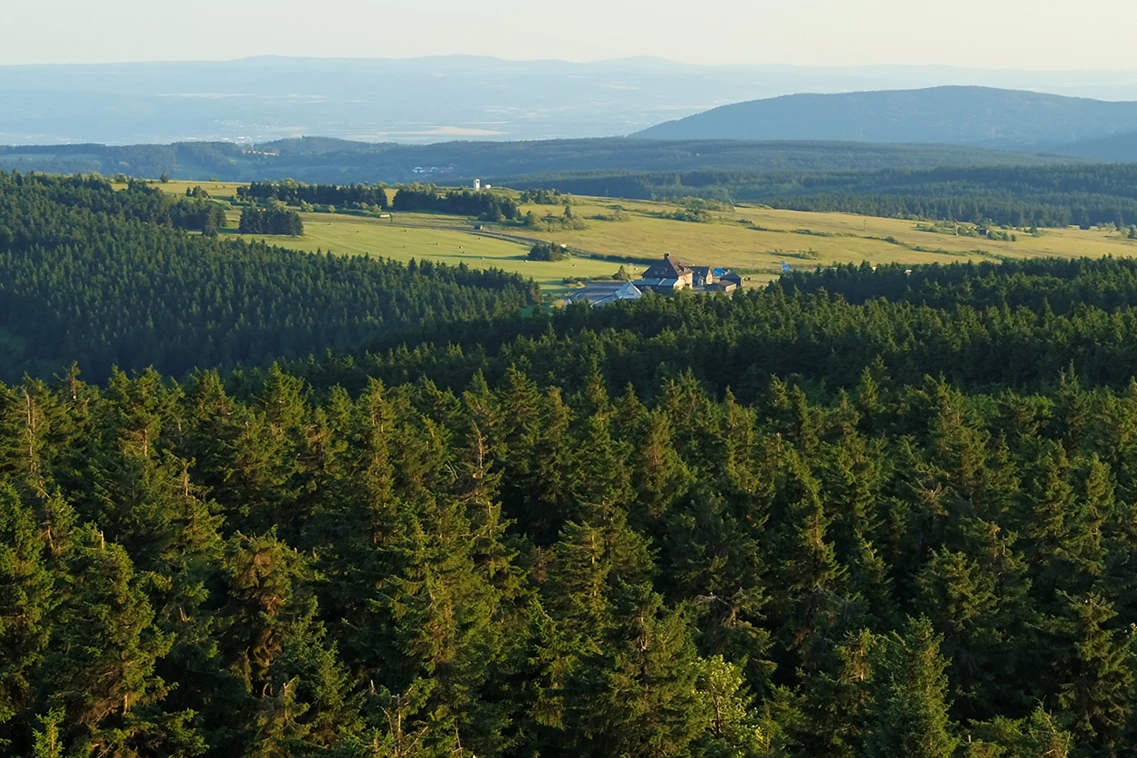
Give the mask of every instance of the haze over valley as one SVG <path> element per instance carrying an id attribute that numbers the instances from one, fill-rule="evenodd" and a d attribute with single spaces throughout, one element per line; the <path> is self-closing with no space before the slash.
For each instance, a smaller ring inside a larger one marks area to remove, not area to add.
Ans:
<path id="1" fill-rule="evenodd" d="M 1110 100 L 1137 100 L 1137 72 L 1037 72 L 918 66 L 891 66 L 836 68 L 792 66 L 706 66 L 682 64 L 656 58 L 617 59 L 586 64 L 552 60 L 520 61 L 471 56 L 441 56 L 414 59 L 320 59 L 261 57 L 226 62 L 0 66 L 0 144 L 106 143 L 110 144 L 167 143 L 185 140 L 221 140 L 260 143 L 288 137 L 319 136 L 374 142 L 436 142 L 455 139 L 521 140 L 621 136 L 727 104 L 792 94 L 908 89 L 948 85 L 970 85 L 1027 90 Z"/>

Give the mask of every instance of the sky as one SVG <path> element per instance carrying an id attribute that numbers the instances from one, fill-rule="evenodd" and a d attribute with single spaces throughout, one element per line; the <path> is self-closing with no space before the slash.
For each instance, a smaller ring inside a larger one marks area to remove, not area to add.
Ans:
<path id="1" fill-rule="evenodd" d="M 411 57 L 446 54 L 479 54 L 511 59 L 555 58 L 582 61 L 631 56 L 657 56 L 688 63 L 716 64 L 874 65 L 879 64 L 941 65 L 1032 70 L 1137 70 L 1137 47 L 1128 39 L 1137 24 L 1137 4 L 1129 0 L 856 0 L 577 0 L 565 2 L 502 0 L 142 0 L 2 0 L 0 65 L 168 60 L 227 60 L 257 55 L 289 55 L 319 57 Z"/>

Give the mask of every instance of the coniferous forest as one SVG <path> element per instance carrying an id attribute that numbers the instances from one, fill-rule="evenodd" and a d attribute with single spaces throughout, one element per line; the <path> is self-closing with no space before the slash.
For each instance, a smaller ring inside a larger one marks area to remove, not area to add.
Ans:
<path id="1" fill-rule="evenodd" d="M 514 275 L 424 263 L 410 267 L 379 259 L 305 254 L 256 243 L 188 234 L 176 228 L 177 208 L 219 208 L 207 200 L 173 199 L 141 184 L 119 193 L 101 179 L 0 174 L 0 380 L 17 380 L 26 372 L 47 376 L 76 360 L 89 378 L 104 381 L 114 365 L 127 370 L 151 367 L 180 377 L 196 366 L 264 365 L 282 357 L 296 358 L 330 349 L 355 350 L 399 326 L 514 313 L 537 298 L 536 287 Z M 272 210 L 246 209 L 245 214 L 273 214 Z"/>
<path id="2" fill-rule="evenodd" d="M 0 387 L 0 752 L 16 756 L 706 757 L 811 756 L 1125 756 L 1137 752 L 1137 317 L 1137 263 L 1105 259 L 916 268 L 853 266 L 786 276 L 773 287 L 708 298 L 679 295 L 521 318 L 515 314 L 534 294 L 509 276 L 314 256 L 206 239 L 113 205 L 98 182 L 6 176 L 1 185 L 6 331 L 28 335 L 15 315 L 52 296 L 38 318 L 62 340 L 81 327 L 123 340 L 26 343 L 21 355 L 57 365 Z M 315 314 L 414 293 L 373 322 L 347 309 L 334 329 L 286 329 L 284 315 L 306 307 L 286 285 L 299 279 L 306 297 L 328 293 Z M 246 323 L 274 331 L 257 351 L 222 359 L 201 347 Z M 128 334 L 114 317 L 127 308 L 181 320 Z M 232 304 L 231 322 L 203 315 L 218 302 Z M 179 336 L 186 341 L 177 363 L 159 348 Z M 172 283 L 150 300 L 134 280 Z M 79 353 L 89 343 L 128 374 Z"/>
<path id="3" fill-rule="evenodd" d="M 252 182 L 249 186 L 239 186 L 236 192 L 237 198 L 263 202 L 274 199 L 289 205 L 300 205 L 301 203 L 329 205 L 351 208 L 361 208 L 371 206 L 386 209 L 389 203 L 386 190 L 382 186 L 357 184 L 346 186 L 319 184 L 312 185 L 299 183 L 290 180 L 278 183 L 268 182 Z"/>

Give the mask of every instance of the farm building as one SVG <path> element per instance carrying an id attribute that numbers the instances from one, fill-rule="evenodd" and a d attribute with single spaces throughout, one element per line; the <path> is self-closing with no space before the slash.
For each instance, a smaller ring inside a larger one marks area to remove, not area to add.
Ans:
<path id="1" fill-rule="evenodd" d="M 664 260 L 654 264 L 634 284 L 641 290 L 647 289 L 662 294 L 670 294 L 685 288 L 694 287 L 694 272 L 691 268 L 673 259 L 669 253 L 664 256 Z"/>
<path id="2" fill-rule="evenodd" d="M 596 307 L 607 305 L 622 300 L 635 300 L 643 297 L 643 293 L 631 282 L 618 281 L 593 282 L 581 289 L 575 291 L 566 298 L 569 302 L 587 302 Z"/>
<path id="3" fill-rule="evenodd" d="M 736 289 L 742 286 L 742 276 L 738 274 L 734 273 L 729 270 L 723 270 L 722 274 L 717 277 L 718 283 L 728 283 L 733 284 Z"/>
<path id="4" fill-rule="evenodd" d="M 706 285 L 703 289 L 708 292 L 722 292 L 727 293 L 732 292 L 738 288 L 738 285 L 733 281 L 726 279 L 721 279 Z"/>
<path id="5" fill-rule="evenodd" d="M 687 266 L 666 254 L 663 260 L 651 266 L 635 284 L 642 290 L 648 290 L 661 294 L 672 294 L 680 290 L 689 288 L 700 292 L 730 292 L 742 286 L 742 278 L 728 269 L 709 266 Z"/>
<path id="6" fill-rule="evenodd" d="M 722 270 L 707 266 L 693 266 L 691 269 L 693 273 L 693 278 L 692 287 L 706 287 L 716 282 L 716 272 L 721 276 Z"/>

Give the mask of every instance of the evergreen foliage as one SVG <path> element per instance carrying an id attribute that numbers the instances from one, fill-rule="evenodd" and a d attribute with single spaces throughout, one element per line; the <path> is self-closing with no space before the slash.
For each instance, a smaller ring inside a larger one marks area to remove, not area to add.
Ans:
<path id="1" fill-rule="evenodd" d="M 495 222 L 517 220 L 520 215 L 520 209 L 516 201 L 509 197 L 487 191 L 474 192 L 464 189 L 451 191 L 444 193 L 434 186 L 413 185 L 399 188 L 392 206 L 396 211 L 431 211 L 450 214 L 475 217 L 481 220 Z"/>
<path id="2" fill-rule="evenodd" d="M 303 236 L 303 223 L 299 214 L 286 208 L 273 206 L 265 207 L 250 206 L 243 210 L 240 218 L 238 231 L 242 234 L 261 234 L 299 236 Z"/>
<path id="3" fill-rule="evenodd" d="M 1137 522 L 1137 370 L 1132 353 L 1137 264 L 1103 259 L 917 269 L 853 267 L 788 277 L 771 289 L 714 298 L 659 298 L 522 319 L 456 309 L 423 328 L 386 335 L 375 349 L 223 373 L 202 369 L 178 381 L 153 370 L 110 371 L 100 384 L 85 384 L 74 367 L 49 383 L 30 377 L 0 386 L 0 750 L 9 755 L 526 757 L 995 756 L 1115 756 L 1137 752 L 1134 724 Z M 41 237 L 5 247 L 9 260 L 47 259 L 69 231 L 89 233 L 95 253 L 101 223 L 122 247 L 168 240 L 180 254 L 260 251 L 260 275 L 292 259 L 268 248 L 220 243 L 114 214 L 78 214 L 88 227 L 42 197 L 51 184 L 32 180 L 34 207 L 60 224 L 6 226 Z M 9 187 L 0 197 L 16 206 L 28 198 Z"/>
<path id="4" fill-rule="evenodd" d="M 321 184 L 310 185 L 287 180 L 278 183 L 270 182 L 253 182 L 247 186 L 240 186 L 237 190 L 237 198 L 263 204 L 271 200 L 276 200 L 289 205 L 298 206 L 303 203 L 336 206 L 344 208 L 362 208 L 370 206 L 386 209 L 389 203 L 388 195 L 384 187 L 380 185 L 353 184 L 345 186 Z"/>
<path id="5" fill-rule="evenodd" d="M 553 242 L 538 242 L 533 245 L 528 254 L 528 259 L 536 261 L 545 261 L 554 262 L 563 260 L 568 257 L 568 253 L 564 247 L 557 243 Z"/>
<path id="6" fill-rule="evenodd" d="M 152 365 L 163 372 L 181 375 L 195 367 L 265 365 L 280 357 L 297 358 L 329 349 L 352 350 L 370 343 L 394 327 L 510 314 L 537 300 L 536 286 L 513 275 L 429 263 L 405 265 L 381 259 L 306 254 L 238 240 L 216 239 L 171 230 L 173 209 L 210 200 L 168 199 L 141 185 L 115 192 L 108 182 L 91 178 L 56 178 L 0 173 L 0 377 L 15 381 L 25 372 L 47 377 L 76 360 L 87 375 L 104 380 L 114 365 L 130 370 Z"/>

